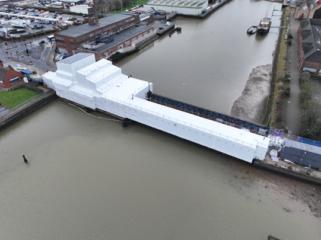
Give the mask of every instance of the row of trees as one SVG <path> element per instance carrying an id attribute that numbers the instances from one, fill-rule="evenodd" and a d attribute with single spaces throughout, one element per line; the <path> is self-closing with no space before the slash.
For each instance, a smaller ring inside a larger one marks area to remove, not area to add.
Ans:
<path id="1" fill-rule="evenodd" d="M 137 4 L 137 0 L 99 0 L 97 6 L 97 11 L 101 13 L 102 14 L 104 14 L 110 11 L 116 10 L 120 10 L 124 8 L 130 7 L 136 4 Z M 141 1 L 140 4 L 144 2 L 145 1 Z"/>

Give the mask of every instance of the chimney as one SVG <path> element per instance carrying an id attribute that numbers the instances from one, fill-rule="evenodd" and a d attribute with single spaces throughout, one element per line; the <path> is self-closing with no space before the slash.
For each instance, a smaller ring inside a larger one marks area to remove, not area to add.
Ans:
<path id="1" fill-rule="evenodd" d="M 98 17 L 94 16 L 96 17 L 90 18 L 88 20 L 88 24 L 90 25 L 94 25 L 98 24 L 98 20 L 99 22 Z"/>
<path id="2" fill-rule="evenodd" d="M 3 67 L 4 67 L 2 60 L 0 60 L 0 66 Z"/>

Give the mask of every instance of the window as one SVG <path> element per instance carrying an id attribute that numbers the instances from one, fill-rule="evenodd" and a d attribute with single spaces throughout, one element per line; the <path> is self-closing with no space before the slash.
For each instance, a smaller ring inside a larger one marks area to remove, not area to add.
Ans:
<path id="1" fill-rule="evenodd" d="M 133 18 L 130 18 L 130 22 L 131 21 L 135 20 L 134 16 Z"/>
<path id="2" fill-rule="evenodd" d="M 95 35 L 99 35 L 102 31 L 101 30 L 96 32 L 95 31 Z"/>
<path id="3" fill-rule="evenodd" d="M 123 49 L 123 44 L 122 44 L 118 46 L 118 49 Z"/>
<path id="4" fill-rule="evenodd" d="M 78 42 L 85 40 L 85 37 L 80 37 L 82 38 L 78 38 L 77 41 Z"/>
<path id="5" fill-rule="evenodd" d="M 70 42 L 74 42 L 74 39 L 70 39 Z"/>
<path id="6" fill-rule="evenodd" d="M 126 41 L 125 44 L 127 47 L 130 43 L 130 41 Z"/>
<path id="7" fill-rule="evenodd" d="M 66 46 L 66 44 L 65 43 L 57 42 L 57 45 L 62 46 Z"/>
<path id="8" fill-rule="evenodd" d="M 65 40 L 63 37 L 55 37 L 56 40 L 66 41 Z"/>
<path id="9" fill-rule="evenodd" d="M 72 48 L 77 48 L 76 45 L 71 45 Z"/>
<path id="10" fill-rule="evenodd" d="M 9 79 L 10 86 L 11 85 L 13 85 L 19 82 L 20 79 L 17 75 L 16 77 Z"/>

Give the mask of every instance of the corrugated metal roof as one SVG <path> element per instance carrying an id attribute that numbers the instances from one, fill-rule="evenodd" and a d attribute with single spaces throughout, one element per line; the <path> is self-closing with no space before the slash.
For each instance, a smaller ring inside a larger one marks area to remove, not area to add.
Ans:
<path id="1" fill-rule="evenodd" d="M 321 167 L 321 155 L 316 153 L 309 152 L 304 150 L 286 146 L 282 148 L 281 155 L 280 157 L 283 159 L 286 159 L 299 164 L 307 166 L 310 166 L 314 168 L 320 169 Z"/>

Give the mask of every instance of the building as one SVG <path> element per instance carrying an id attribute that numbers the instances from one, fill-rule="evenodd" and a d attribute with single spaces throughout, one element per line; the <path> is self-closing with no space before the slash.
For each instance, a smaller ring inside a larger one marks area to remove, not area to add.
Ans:
<path id="1" fill-rule="evenodd" d="M 85 14 L 89 14 L 93 9 L 93 8 L 87 5 L 74 5 L 76 6 L 71 6 L 70 8 L 70 12 L 79 13 Z"/>
<path id="2" fill-rule="evenodd" d="M 21 73 L 14 70 L 13 68 L 9 67 L 8 68 L 4 67 L 2 62 L 0 59 L 0 86 L 7 88 L 14 86 L 22 82 L 23 82 L 23 77 Z"/>
<path id="3" fill-rule="evenodd" d="M 300 1 L 296 2 L 296 7 L 294 15 L 295 16 L 293 17 L 298 19 L 302 17 L 302 19 L 304 19 L 321 18 L 321 1 Z"/>
<path id="4" fill-rule="evenodd" d="M 306 20 L 302 20 L 298 29 L 298 47 L 299 69 L 301 71 L 308 71 L 319 74 L 321 69 L 321 19 L 310 19 Z"/>
<path id="5" fill-rule="evenodd" d="M 96 60 L 108 57 L 109 56 L 118 50 L 124 49 L 154 34 L 156 34 L 153 27 L 147 26 L 135 26 L 139 21 L 139 15 L 129 14 L 115 14 L 99 20 L 99 24 L 85 24 L 54 34 L 59 53 L 64 53 L 70 55 L 81 52 L 88 52 L 95 53 Z M 114 40 L 107 43 L 102 42 L 98 44 L 94 43 L 96 39 L 103 39 L 107 37 L 112 37 Z"/>
<path id="6" fill-rule="evenodd" d="M 107 58 L 113 54 L 117 52 L 123 53 L 127 51 L 135 49 L 137 44 L 143 41 L 156 35 L 156 32 L 153 27 L 147 26 L 139 26 L 135 27 L 131 27 L 123 30 L 116 34 L 106 37 L 105 39 L 113 39 L 111 42 L 103 43 L 104 39 L 98 45 L 94 40 L 88 44 L 83 44 L 78 47 L 77 52 L 81 52 L 94 53 L 97 61 L 103 58 Z"/>
<path id="7" fill-rule="evenodd" d="M 205 12 L 208 5 L 208 1 L 206 0 L 158 0 L 154 0 L 154 1 L 144 4 L 144 7 L 156 9 L 154 10 L 163 10 L 167 12 L 176 12 L 177 14 L 188 15 L 196 16 L 201 15 L 204 10 Z"/>
<path id="8" fill-rule="evenodd" d="M 121 119 L 125 119 L 125 123 L 131 120 L 201 145 L 229 155 L 247 162 L 252 163 L 253 159 L 264 160 L 269 144 L 269 138 L 238 128 L 230 126 L 180 110 L 150 101 L 149 96 L 153 90 L 153 84 L 151 83 L 122 74 L 122 70 L 105 59 L 96 62 L 93 54 L 81 53 L 67 58 L 57 63 L 57 72 L 48 72 L 43 75 L 44 83 L 50 88 L 54 89 L 59 97 L 76 103 L 90 109 L 102 111 L 108 113 Z"/>
<path id="9" fill-rule="evenodd" d="M 4 5 L 8 4 L 11 5 L 18 5 L 16 6 L 29 5 L 39 3 L 39 0 L 9 0 L 7 1 L 1 1 L 1 4 Z"/>

